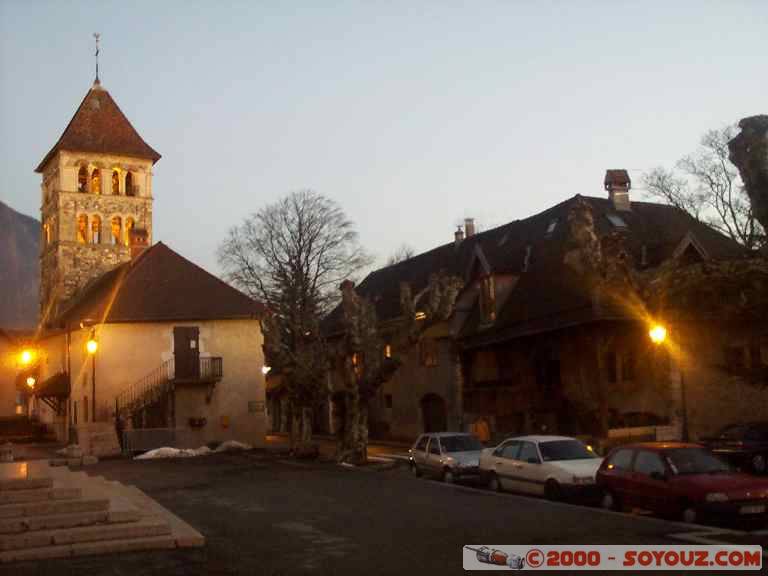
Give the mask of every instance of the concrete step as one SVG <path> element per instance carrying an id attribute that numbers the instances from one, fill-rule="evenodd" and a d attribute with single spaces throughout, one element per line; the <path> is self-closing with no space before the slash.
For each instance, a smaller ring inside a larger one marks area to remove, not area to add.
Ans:
<path id="1" fill-rule="evenodd" d="M 89 542 L 136 539 L 168 535 L 172 532 L 168 522 L 153 519 L 119 524 L 112 524 L 50 530 L 43 530 L 26 532 L 21 534 L 0 536 L 0 551 L 16 550 L 68 544 L 73 544 Z"/>
<path id="2" fill-rule="evenodd" d="M 29 462 L 10 462 L 8 463 L 0 463 L 0 493 L 4 493 L 17 490 L 28 490 L 46 488 L 51 488 L 54 482 L 48 473 L 49 468 L 47 463 Z"/>
<path id="3" fill-rule="evenodd" d="M 9 490 L 0 492 L 0 504 L 35 502 L 39 501 L 54 500 L 64 500 L 81 498 L 81 491 L 79 488 L 38 488 L 34 489 L 25 489 Z"/>
<path id="4" fill-rule="evenodd" d="M 6 551 L 0 552 L 0 563 L 6 563 L 18 561 L 74 557 L 93 555 L 99 555 L 149 550 L 172 549 L 177 546 L 172 535 L 159 536 L 121 540 L 112 540 L 71 544 L 57 545 Z"/>
<path id="5" fill-rule="evenodd" d="M 0 535 L 7 534 L 17 534 L 30 531 L 45 530 L 128 522 L 135 522 L 141 520 L 141 515 L 138 510 L 110 514 L 108 510 L 101 511 L 54 515 L 50 516 L 37 516 L 0 519 Z"/>
<path id="6" fill-rule="evenodd" d="M 181 548 L 200 547 L 205 546 L 205 537 L 188 523 L 174 514 L 134 486 L 126 486 L 118 482 L 102 480 L 102 482 L 116 492 L 122 495 L 141 511 L 143 518 L 158 518 L 167 522 L 171 528 L 171 532 L 177 546 Z"/>
<path id="7" fill-rule="evenodd" d="M 6 504 L 0 505 L 0 519 L 19 518 L 34 516 L 48 516 L 62 514 L 68 514 L 101 511 L 108 511 L 110 503 L 108 499 L 73 499 L 71 500 L 52 500 L 37 502 Z"/>

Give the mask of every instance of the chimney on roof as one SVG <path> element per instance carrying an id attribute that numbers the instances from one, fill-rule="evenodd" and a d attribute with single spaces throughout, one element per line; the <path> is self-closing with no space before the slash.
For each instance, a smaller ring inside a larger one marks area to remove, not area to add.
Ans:
<path id="1" fill-rule="evenodd" d="M 460 226 L 458 226 L 457 229 L 454 234 L 455 238 L 455 246 L 458 247 L 463 241 L 465 237 L 464 229 Z"/>
<path id="2" fill-rule="evenodd" d="M 131 260 L 135 260 L 142 252 L 148 248 L 149 238 L 147 230 L 142 228 L 132 228 L 129 232 L 129 244 Z"/>
<path id="3" fill-rule="evenodd" d="M 465 223 L 465 236 L 467 239 L 475 234 L 475 224 L 473 218 L 465 218 L 464 225 Z"/>
<path id="4" fill-rule="evenodd" d="M 616 211 L 631 211 L 629 191 L 631 187 L 631 179 L 625 169 L 608 169 L 605 174 L 604 183 L 605 190 L 609 191 L 609 197 Z"/>

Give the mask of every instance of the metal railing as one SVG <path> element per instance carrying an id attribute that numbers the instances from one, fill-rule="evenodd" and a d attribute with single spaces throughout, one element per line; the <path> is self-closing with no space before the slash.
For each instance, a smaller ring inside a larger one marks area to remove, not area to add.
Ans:
<path id="1" fill-rule="evenodd" d="M 161 400 L 173 390 L 174 385 L 178 380 L 187 383 L 208 383 L 221 381 L 223 374 L 223 359 L 219 357 L 204 357 L 199 359 L 199 370 L 193 374 L 180 375 L 177 379 L 174 359 L 167 360 L 154 370 L 116 396 L 115 402 L 116 414 L 120 416 L 122 412 L 134 413 Z"/>

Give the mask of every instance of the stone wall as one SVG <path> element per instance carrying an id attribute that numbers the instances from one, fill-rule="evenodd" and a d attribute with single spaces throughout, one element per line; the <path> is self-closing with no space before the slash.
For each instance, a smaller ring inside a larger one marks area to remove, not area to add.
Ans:
<path id="1" fill-rule="evenodd" d="M 147 230 L 149 243 L 152 243 L 152 165 L 150 161 L 116 156 L 93 154 L 88 155 L 60 152 L 44 169 L 42 187 L 41 219 L 42 223 L 40 305 L 42 318 L 46 321 L 54 317 L 64 303 L 71 298 L 90 281 L 129 259 L 127 221 L 132 220 L 135 227 Z M 82 165 L 88 166 L 89 175 L 93 169 L 100 170 L 101 194 L 90 193 L 90 182 L 87 192 L 78 192 L 78 171 Z M 88 218 L 88 243 L 78 243 L 78 218 L 82 215 Z M 119 242 L 113 239 L 111 220 L 120 217 L 121 232 Z M 92 224 L 96 216 L 100 219 L 99 243 L 92 243 Z M 112 194 L 111 179 L 113 169 L 119 172 L 119 195 Z M 137 196 L 126 196 L 126 175 L 130 172 Z"/>

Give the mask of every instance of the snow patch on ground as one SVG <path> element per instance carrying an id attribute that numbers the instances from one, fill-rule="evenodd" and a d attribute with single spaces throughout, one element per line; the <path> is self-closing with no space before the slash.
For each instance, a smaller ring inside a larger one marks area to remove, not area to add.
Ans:
<path id="1" fill-rule="evenodd" d="M 205 446 L 194 449 L 181 449 L 170 447 L 163 447 L 151 450 L 134 458 L 140 460 L 145 460 L 171 458 L 181 458 L 202 456 L 214 453 L 218 453 L 232 451 L 251 450 L 253 446 L 235 441 L 231 440 L 223 443 L 213 450 Z"/>

